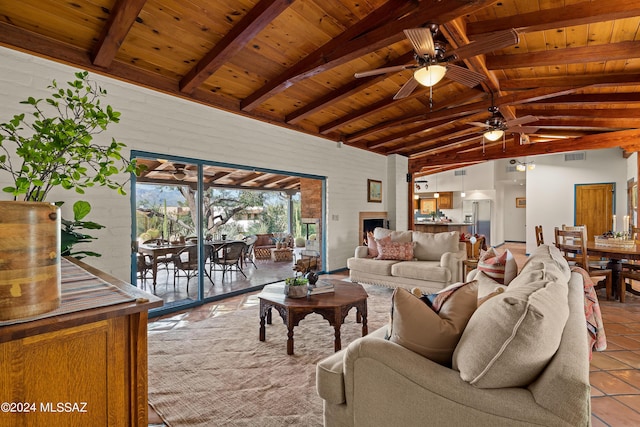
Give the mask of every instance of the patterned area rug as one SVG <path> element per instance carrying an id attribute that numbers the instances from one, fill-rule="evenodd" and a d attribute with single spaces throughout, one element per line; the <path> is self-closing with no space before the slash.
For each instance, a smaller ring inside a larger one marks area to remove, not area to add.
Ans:
<path id="1" fill-rule="evenodd" d="M 319 314 L 308 315 L 294 330 L 294 355 L 286 356 L 287 331 L 277 311 L 273 310 L 273 325 L 267 325 L 265 343 L 258 340 L 259 328 L 258 298 L 253 297 L 257 303 L 253 306 L 194 323 L 184 328 L 165 332 L 154 332 L 149 335 L 149 403 L 170 427 L 184 426 L 322 426 L 322 401 L 315 391 L 315 370 L 317 362 L 333 353 L 333 328 Z M 368 327 L 370 333 L 387 323 L 390 307 L 392 289 L 365 285 L 368 295 Z M 351 309 L 341 329 L 342 349 L 361 335 L 361 325 L 355 322 L 355 309 Z"/>

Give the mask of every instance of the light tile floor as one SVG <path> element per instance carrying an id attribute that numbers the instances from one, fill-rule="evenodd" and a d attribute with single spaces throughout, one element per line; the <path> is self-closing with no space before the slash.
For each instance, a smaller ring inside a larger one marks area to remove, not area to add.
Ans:
<path id="1" fill-rule="evenodd" d="M 613 427 L 640 426 L 640 298 L 628 293 L 624 304 L 614 301 L 605 301 L 603 292 L 598 294 L 609 347 L 603 352 L 594 352 L 590 368 L 590 380 L 592 388 L 592 423 L 594 427 L 608 426 Z M 246 305 L 255 305 L 255 298 L 250 298 L 254 293 L 225 299 L 187 311 L 150 320 L 149 331 L 178 328 L 188 323 L 202 320 L 227 311 L 240 309 Z M 507 247 L 513 252 L 520 267 L 526 258 L 523 244 L 508 243 L 500 249 Z M 153 410 L 149 407 L 149 425 L 156 427 L 164 426 L 163 422 Z"/>

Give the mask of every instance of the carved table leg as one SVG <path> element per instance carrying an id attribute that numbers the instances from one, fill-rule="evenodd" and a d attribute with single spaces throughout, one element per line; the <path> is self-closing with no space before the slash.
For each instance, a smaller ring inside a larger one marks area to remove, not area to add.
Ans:
<path id="1" fill-rule="evenodd" d="M 343 319 L 342 312 L 342 307 L 336 307 L 334 311 L 334 320 L 333 324 L 334 328 L 334 352 L 341 350 L 341 335 L 340 331 Z"/>
<path id="2" fill-rule="evenodd" d="M 293 334 L 294 336 L 293 330 L 293 326 L 289 326 L 291 327 L 288 327 L 288 331 L 287 338 L 288 336 L 287 343 L 287 354 L 291 356 L 294 352 L 294 341 Z"/>

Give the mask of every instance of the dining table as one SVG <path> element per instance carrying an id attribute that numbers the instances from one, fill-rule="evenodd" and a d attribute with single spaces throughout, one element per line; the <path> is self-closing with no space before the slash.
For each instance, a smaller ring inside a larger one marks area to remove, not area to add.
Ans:
<path id="1" fill-rule="evenodd" d="M 152 277 L 154 289 L 155 289 L 157 278 L 157 271 L 158 261 L 161 257 L 177 253 L 188 245 L 187 243 L 147 243 L 138 245 L 138 252 L 145 255 L 149 255 L 151 257 L 152 269 Z"/>
<path id="2" fill-rule="evenodd" d="M 622 291 L 622 286 L 620 274 L 622 269 L 622 260 L 640 260 L 640 241 L 636 241 L 635 244 L 626 246 L 614 245 L 598 244 L 594 241 L 587 241 L 587 252 L 590 257 L 596 257 L 605 258 L 609 260 L 607 267 L 612 270 L 613 291 L 615 296 L 619 290 Z M 640 295 L 640 291 L 635 291 L 630 285 L 626 285 L 626 291 L 636 295 Z"/>

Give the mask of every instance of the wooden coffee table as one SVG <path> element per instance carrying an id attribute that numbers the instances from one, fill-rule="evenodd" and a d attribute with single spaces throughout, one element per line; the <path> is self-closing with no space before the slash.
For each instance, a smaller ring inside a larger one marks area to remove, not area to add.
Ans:
<path id="1" fill-rule="evenodd" d="M 290 298 L 284 295 L 284 282 L 265 286 L 258 296 L 260 301 L 260 325 L 259 338 L 261 342 L 266 340 L 266 331 L 265 324 L 272 324 L 272 309 L 275 308 L 279 313 L 288 329 L 287 354 L 291 356 L 294 352 L 294 327 L 310 313 L 318 313 L 334 327 L 334 351 L 341 350 L 341 341 L 340 332 L 341 326 L 349 311 L 352 307 L 356 308 L 356 321 L 362 324 L 362 336 L 368 335 L 367 318 L 367 299 L 368 295 L 360 284 L 345 282 L 337 280 L 324 280 L 333 283 L 335 292 L 309 296 L 305 298 Z"/>

